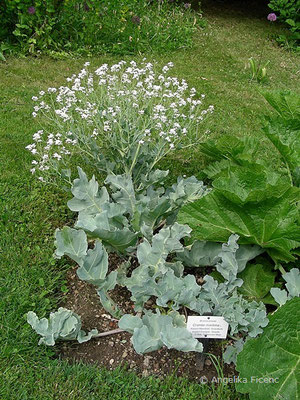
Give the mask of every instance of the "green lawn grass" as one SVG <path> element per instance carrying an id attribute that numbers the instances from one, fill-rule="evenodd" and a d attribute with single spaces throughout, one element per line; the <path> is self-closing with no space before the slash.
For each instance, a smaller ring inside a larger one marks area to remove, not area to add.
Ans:
<path id="1" fill-rule="evenodd" d="M 55 189 L 40 185 L 30 174 L 31 154 L 23 148 L 31 142 L 31 136 L 39 127 L 31 117 L 32 97 L 37 91 L 65 83 L 66 77 L 79 70 L 85 60 L 53 60 L 46 58 L 32 59 L 12 59 L 0 64 L 0 166 L 1 170 L 0 189 L 0 250 L 1 254 L 0 287 L 0 400 L 79 399 L 238 399 L 245 398 L 226 385 L 213 392 L 205 385 L 197 385 L 172 377 L 164 381 L 148 378 L 138 378 L 134 375 L 120 370 L 109 372 L 85 365 L 69 365 L 53 358 L 53 350 L 37 346 L 38 338 L 25 321 L 26 311 L 35 310 L 41 317 L 56 308 L 64 290 L 65 271 L 68 267 L 66 260 L 57 262 L 52 256 L 54 250 L 53 235 L 55 228 L 64 224 L 72 216 L 66 206 L 68 195 Z M 300 87 L 299 58 L 292 53 L 288 53 L 267 39 L 269 33 L 273 33 L 277 28 L 260 19 L 234 17 L 221 13 L 209 17 L 209 26 L 196 35 L 194 48 L 159 57 L 160 64 L 170 61 L 174 62 L 173 74 L 184 78 L 199 91 L 205 93 L 210 103 L 215 105 L 216 110 L 210 124 L 212 137 L 226 133 L 261 136 L 261 117 L 268 109 L 259 89 L 294 89 Z M 170 168 L 173 176 L 185 173 L 201 174 L 202 157 L 194 152 L 175 155 L 174 160 L 165 160 L 162 165 Z M 243 68 L 249 57 L 259 57 L 261 45 L 265 48 L 262 58 L 271 62 L 268 68 L 269 81 L 264 85 L 249 82 L 249 71 Z M 92 66 L 120 60 L 112 57 L 104 56 L 90 59 Z M 266 155 L 272 163 L 273 148 L 266 145 Z"/>

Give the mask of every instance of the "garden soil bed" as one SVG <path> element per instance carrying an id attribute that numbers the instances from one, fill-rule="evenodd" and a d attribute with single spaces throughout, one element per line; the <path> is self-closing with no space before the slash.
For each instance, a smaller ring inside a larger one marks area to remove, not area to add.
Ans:
<path id="1" fill-rule="evenodd" d="M 209 356 L 193 352 L 186 353 L 175 350 L 162 349 L 142 355 L 136 353 L 130 341 L 131 335 L 125 331 L 120 333 L 94 339 L 82 344 L 75 342 L 65 342 L 58 344 L 57 349 L 60 357 L 71 362 L 80 362 L 96 364 L 111 370 L 122 366 L 143 376 L 150 376 L 162 377 L 172 374 L 187 378 L 192 381 L 199 381 L 204 375 L 209 381 L 214 377 L 219 376 Z M 80 315 L 83 329 L 87 331 L 95 328 L 100 332 L 105 332 L 118 328 L 117 320 L 111 317 L 102 307 L 94 286 L 79 280 L 76 274 L 76 268 L 67 271 L 68 291 L 62 305 Z M 130 299 L 130 293 L 125 288 L 117 287 L 109 294 L 121 306 L 124 312 L 132 312 L 133 304 Z M 205 353 L 213 354 L 221 361 L 222 343 L 218 340 L 210 340 L 205 345 Z M 230 377 L 237 374 L 233 365 L 224 364 L 223 371 L 225 377 Z M 120 261 L 117 256 L 111 255 L 110 260 L 110 270 L 116 269 Z M 151 299 L 147 304 L 151 309 Z"/>

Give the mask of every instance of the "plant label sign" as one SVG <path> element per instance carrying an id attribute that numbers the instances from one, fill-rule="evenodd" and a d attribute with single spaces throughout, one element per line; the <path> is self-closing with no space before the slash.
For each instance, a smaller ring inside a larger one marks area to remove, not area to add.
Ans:
<path id="1" fill-rule="evenodd" d="M 227 338 L 228 324 L 223 317 L 217 316 L 188 316 L 187 323 L 187 327 L 188 331 L 192 334 L 194 338 L 206 338 L 223 339 Z"/>

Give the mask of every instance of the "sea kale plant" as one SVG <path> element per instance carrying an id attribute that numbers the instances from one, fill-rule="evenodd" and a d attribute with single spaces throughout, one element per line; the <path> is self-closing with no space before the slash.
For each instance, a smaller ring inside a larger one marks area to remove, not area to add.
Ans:
<path id="1" fill-rule="evenodd" d="M 40 180 L 55 182 L 54 176 L 61 175 L 69 184 L 72 167 L 80 160 L 81 165 L 91 164 L 93 170 L 101 173 L 126 174 L 133 177 L 134 182 L 140 183 L 145 170 L 151 171 L 162 158 L 173 151 L 194 146 L 197 142 L 204 140 L 208 134 L 202 123 L 214 109 L 212 105 L 204 107 L 205 94 L 197 95 L 195 88 L 189 88 L 186 81 L 169 75 L 169 70 L 174 66 L 171 62 L 160 69 L 145 60 L 139 65 L 133 61 L 129 63 L 123 61 L 111 66 L 104 64 L 91 73 L 88 62 L 80 72 L 67 79 L 68 85 L 41 91 L 33 99 L 36 103 L 32 115 L 40 121 L 42 129 L 33 135 L 33 143 L 26 147 L 35 155 L 31 172 L 37 174 Z"/>
<path id="2" fill-rule="evenodd" d="M 40 118 L 42 129 L 33 135 L 34 142 L 27 147 L 34 156 L 32 171 L 43 181 L 55 183 L 58 175 L 70 184 L 73 197 L 68 203 L 70 210 L 78 214 L 74 227 L 67 226 L 55 232 L 56 258 L 67 256 L 78 264 L 77 274 L 80 279 L 94 285 L 104 309 L 119 320 L 119 329 L 110 333 L 125 331 L 132 334 L 132 343 L 136 351 L 141 354 L 165 347 L 185 351 L 203 352 L 202 343 L 193 337 L 186 325 L 188 315 L 208 315 L 223 316 L 229 325 L 229 336 L 236 344 L 227 348 L 224 357 L 226 362 L 235 362 L 248 338 L 256 338 L 268 324 L 265 304 L 282 305 L 298 293 L 299 273 L 293 269 L 284 276 L 287 291 L 282 291 L 276 281 L 273 267 L 266 271 L 265 262 L 248 263 L 265 252 L 281 268 L 280 262 L 294 262 L 297 256 L 296 249 L 300 245 L 299 228 L 299 189 L 296 185 L 298 170 L 297 141 L 292 140 L 288 149 L 285 134 L 277 138 L 272 132 L 267 135 L 277 148 L 288 168 L 278 172 L 272 171 L 263 160 L 257 160 L 258 143 L 255 139 L 226 136 L 216 141 L 208 140 L 203 122 L 214 106 L 202 107 L 204 95 L 198 96 L 194 88 L 189 89 L 186 81 L 168 75 L 172 62 L 158 70 L 145 61 L 139 66 L 134 62 L 121 62 L 110 67 L 105 64 L 92 73 L 87 63 L 80 73 L 68 79 L 70 85 L 48 89 L 32 99 L 36 102 L 33 117 Z M 76 340 L 80 342 L 110 334 L 93 330 L 87 334 L 81 330 L 80 317 L 71 311 L 61 308 L 47 318 L 39 320 L 35 313 L 28 312 L 28 322 L 41 337 L 40 343 L 52 345 L 58 340 Z M 215 161 L 204 171 L 213 184 L 210 188 L 193 176 L 188 178 L 179 177 L 171 187 L 166 187 L 167 171 L 157 169 L 158 161 L 175 150 L 194 146 L 202 140 L 201 150 Z M 89 181 L 88 174 L 78 167 L 79 176 L 71 183 L 71 175 L 78 160 L 100 177 L 106 177 L 101 188 L 94 175 Z M 128 313 L 124 304 L 117 303 L 115 293 L 117 286 L 125 289 L 133 304 L 132 312 Z M 109 253 L 116 253 L 121 261 L 114 269 L 109 263 Z M 294 279 L 298 282 L 296 288 L 291 284 Z"/>
<path id="3" fill-rule="evenodd" d="M 195 200 L 209 195 L 210 190 L 194 177 L 178 179 L 177 183 L 165 190 L 162 184 L 168 172 L 156 170 L 143 176 L 142 180 L 148 187 L 138 191 L 131 177 L 125 174 L 119 175 L 109 174 L 105 181 L 106 186 L 100 188 L 94 177 L 90 180 L 79 167 L 79 178 L 75 179 L 72 188 L 73 198 L 67 203 L 70 209 L 78 213 L 74 229 L 68 226 L 56 230 L 56 257 L 68 256 L 78 264 L 77 274 L 80 279 L 94 285 L 104 309 L 119 320 L 120 329 L 132 333 L 132 345 L 139 354 L 159 349 L 163 346 L 183 351 L 203 351 L 203 346 L 186 328 L 186 313 L 190 313 L 202 315 L 206 313 L 224 317 L 229 324 L 231 337 L 239 339 L 244 336 L 256 337 L 268 323 L 263 302 L 247 301 L 236 291 L 244 282 L 236 275 L 245 269 L 247 262 L 262 252 L 259 246 L 238 246 L 238 235 L 231 235 L 227 243 L 198 242 L 192 247 L 184 247 L 183 239 L 190 236 L 191 230 L 188 226 L 176 223 L 175 218 L 180 207 Z M 79 317 L 64 309 L 61 309 L 50 317 L 50 322 L 46 319 L 39 320 L 33 312 L 28 313 L 28 322 L 42 337 L 40 342 L 52 346 L 56 340 L 75 340 L 82 341 L 97 335 L 95 329 L 87 336 L 81 331 Z M 113 290 L 117 285 L 127 289 L 134 304 L 134 314 L 124 313 L 123 304 L 117 304 L 113 297 Z M 221 283 L 203 272 L 203 285 L 198 283 L 194 274 L 190 274 L 185 271 L 186 267 L 200 268 L 206 266 L 214 267 L 224 279 Z M 117 268 L 112 271 L 109 267 L 109 252 L 116 252 L 123 260 Z M 156 300 L 151 308 L 147 302 L 151 298 Z"/>

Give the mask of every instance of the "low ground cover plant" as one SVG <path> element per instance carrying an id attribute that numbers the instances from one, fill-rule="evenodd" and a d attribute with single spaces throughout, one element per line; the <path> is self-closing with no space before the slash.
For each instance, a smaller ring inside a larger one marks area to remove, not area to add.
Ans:
<path id="1" fill-rule="evenodd" d="M 299 161 L 299 97 L 291 93 L 275 93 L 264 95 L 278 114 L 266 120 L 264 132 L 274 146 L 274 152 L 282 163 L 277 171 L 271 170 L 264 158 L 257 156 L 260 142 L 252 138 L 241 139 L 228 135 L 214 141 L 208 139 L 203 120 L 213 110 L 213 106 L 203 107 L 204 95 L 199 95 L 182 80 L 168 76 L 171 62 L 159 71 L 146 61 L 142 65 L 118 63 L 112 66 L 103 65 L 92 74 L 86 64 L 79 74 L 69 78 L 70 85 L 49 89 L 35 97 L 34 119 L 40 116 L 43 129 L 34 134 L 34 143 L 27 146 L 34 156 L 32 171 L 42 182 L 57 183 L 59 178 L 71 185 L 72 198 L 68 202 L 69 209 L 78 214 L 74 227 L 67 226 L 55 232 L 56 258 L 67 256 L 78 264 L 77 274 L 80 279 L 93 285 L 105 310 L 118 320 L 119 328 L 132 334 L 132 345 L 139 355 L 156 350 L 164 346 L 182 351 L 203 352 L 203 346 L 186 328 L 186 316 L 210 314 L 224 317 L 229 325 L 229 337 L 234 343 L 224 353 L 225 363 L 236 362 L 244 375 L 244 363 L 255 346 L 262 345 L 262 355 L 271 334 L 267 312 L 277 310 L 270 320 L 282 319 L 296 303 L 300 294 L 299 253 L 299 207 L 300 193 L 298 177 Z M 28 321 L 41 337 L 40 343 L 53 346 L 57 340 L 75 340 L 82 342 L 102 335 L 94 329 L 86 334 L 81 329 L 80 316 L 63 307 L 42 320 L 32 311 L 27 314 Z M 158 161 L 176 149 L 194 146 L 201 141 L 200 149 L 214 161 L 204 170 L 207 177 L 206 185 L 195 177 L 180 177 L 169 188 L 166 182 L 168 172 L 157 168 Z M 291 393 L 295 393 L 295 380 L 292 374 L 287 377 L 284 372 L 295 365 L 297 358 L 287 357 L 282 363 L 282 372 L 278 373 L 279 384 Z M 131 313 L 113 299 L 116 286 L 122 287 L 129 293 L 133 308 Z M 78 166 L 79 177 L 72 182 L 71 177 L 78 161 L 93 170 L 100 180 L 104 175 L 104 185 L 100 186 L 94 175 L 92 179 Z M 121 260 L 117 268 L 110 269 L 109 253 L 116 253 Z M 274 371 L 270 366 L 273 352 L 260 371 Z M 241 390 L 255 392 L 256 385 Z M 203 278 L 200 283 L 196 278 L 199 270 Z"/>
<path id="2" fill-rule="evenodd" d="M 0 9 L 2 16 L 2 22 L 0 30 L 0 42 L 5 42 L 3 49 L 7 50 L 18 51 L 24 54 L 38 54 L 42 52 L 55 56 L 66 56 L 71 53 L 76 54 L 86 54 L 104 52 L 108 52 L 116 54 L 130 54 L 152 50 L 159 51 L 167 51 L 192 46 L 192 35 L 198 27 L 203 26 L 203 22 L 197 13 L 192 10 L 189 3 L 183 4 L 167 0 L 120 0 L 116 1 L 104 0 L 81 0 L 59 1 L 54 0 L 38 1 L 29 1 L 5 0 Z"/>

